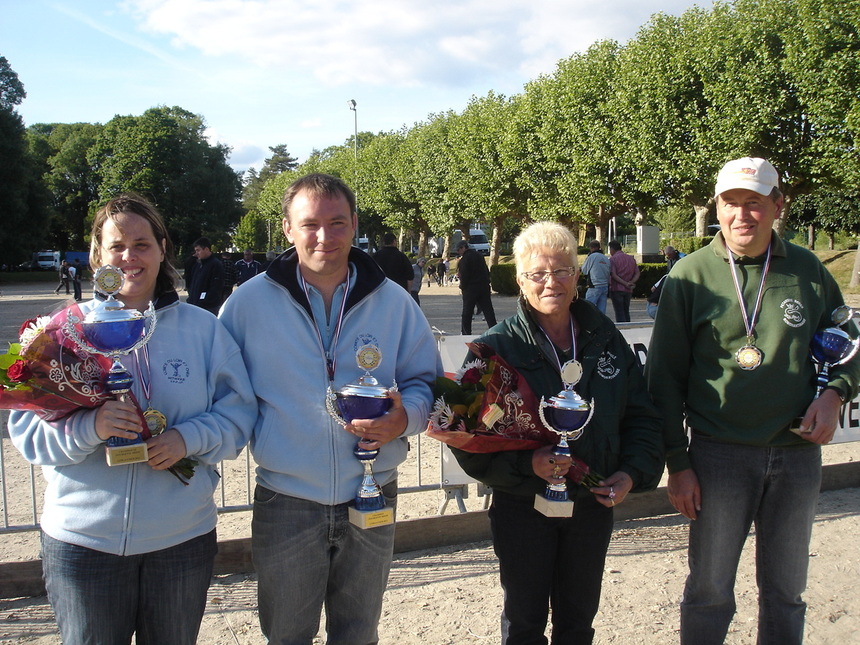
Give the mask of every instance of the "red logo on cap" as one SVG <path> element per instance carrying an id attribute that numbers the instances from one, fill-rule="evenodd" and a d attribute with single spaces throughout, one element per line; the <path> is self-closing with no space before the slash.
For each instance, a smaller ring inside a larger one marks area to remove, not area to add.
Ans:
<path id="1" fill-rule="evenodd" d="M 756 170 L 752 168 L 742 168 L 741 171 L 742 173 L 755 176 L 754 175 L 756 174 Z"/>

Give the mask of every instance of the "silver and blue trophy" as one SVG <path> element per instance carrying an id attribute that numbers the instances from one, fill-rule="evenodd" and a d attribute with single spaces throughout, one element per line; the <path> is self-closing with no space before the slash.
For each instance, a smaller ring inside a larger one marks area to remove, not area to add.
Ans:
<path id="1" fill-rule="evenodd" d="M 818 398 L 827 385 L 831 368 L 845 363 L 855 356 L 860 348 L 860 338 L 852 339 L 841 327 L 853 319 L 858 312 L 843 304 L 832 312 L 831 319 L 835 326 L 816 332 L 810 346 L 811 357 L 817 368 L 817 384 L 815 398 Z"/>
<path id="2" fill-rule="evenodd" d="M 350 383 L 335 391 L 330 385 L 327 392 L 326 403 L 327 411 L 340 425 L 344 426 L 356 419 L 372 419 L 382 416 L 391 408 L 392 402 L 389 396 L 389 389 L 381 386 L 369 371 L 378 367 L 380 360 L 379 350 L 375 347 L 362 347 L 357 354 L 358 365 L 368 371 L 354 383 Z M 358 441 L 352 452 L 363 466 L 364 471 L 361 483 L 356 493 L 353 506 L 349 508 L 349 517 L 352 524 L 364 529 L 392 524 L 394 520 L 393 508 L 386 507 L 383 493 L 373 474 L 372 466 L 379 453 L 378 448 L 372 450 L 367 447 L 370 443 L 363 439 Z"/>
<path id="3" fill-rule="evenodd" d="M 574 388 L 582 377 L 582 367 L 578 361 L 572 360 L 565 363 L 560 370 L 564 387 L 561 392 L 547 401 L 542 397 L 539 406 L 539 417 L 544 426 L 561 437 L 553 452 L 554 456 L 571 456 L 568 442 L 578 440 L 594 414 L 594 404 L 581 398 Z M 543 495 L 535 494 L 535 509 L 548 517 L 571 517 L 573 513 L 574 503 L 569 497 L 566 480 L 559 483 L 548 484 Z"/>
<path id="4" fill-rule="evenodd" d="M 65 326 L 65 333 L 82 351 L 112 358 L 113 362 L 105 381 L 106 390 L 122 401 L 133 385 L 133 378 L 119 360 L 125 356 L 144 346 L 151 338 L 156 326 L 156 316 L 152 302 L 145 314 L 133 309 L 125 309 L 123 303 L 115 299 L 123 286 L 124 276 L 120 269 L 109 264 L 96 270 L 93 280 L 95 289 L 108 297 L 86 314 L 83 321 L 70 314 Z M 108 465 L 112 466 L 148 461 L 147 447 L 139 433 L 136 439 L 110 437 L 106 443 L 106 456 Z M 79 324 L 82 333 L 77 332 Z"/>

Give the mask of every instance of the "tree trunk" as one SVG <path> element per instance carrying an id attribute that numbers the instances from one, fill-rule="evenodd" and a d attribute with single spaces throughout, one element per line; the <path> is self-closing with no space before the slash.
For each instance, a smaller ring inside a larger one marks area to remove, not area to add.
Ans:
<path id="1" fill-rule="evenodd" d="M 858 245 L 857 253 L 855 255 L 855 259 L 852 273 L 851 277 L 849 281 L 849 287 L 857 287 L 860 283 L 860 244 Z"/>
<path id="2" fill-rule="evenodd" d="M 828 233 L 828 249 L 832 251 L 833 249 L 834 251 L 835 243 L 834 234 L 832 233 Z"/>
<path id="3" fill-rule="evenodd" d="M 786 223 L 790 213 L 790 209 L 792 198 L 789 194 L 784 194 L 784 201 L 782 215 L 774 221 L 773 228 L 780 237 L 784 236 L 786 225 Z"/>
<path id="4" fill-rule="evenodd" d="M 492 225 L 492 236 L 489 260 L 490 266 L 496 266 L 499 262 L 503 223 L 506 218 L 506 215 L 494 218 Z"/>
<path id="5" fill-rule="evenodd" d="M 811 251 L 815 249 L 815 224 L 809 224 L 807 231 L 808 243 L 808 247 Z"/>
<path id="6" fill-rule="evenodd" d="M 705 237 L 707 230 L 707 219 L 708 209 L 706 205 L 698 205 L 694 204 L 693 208 L 695 212 L 695 223 L 696 237 Z"/>

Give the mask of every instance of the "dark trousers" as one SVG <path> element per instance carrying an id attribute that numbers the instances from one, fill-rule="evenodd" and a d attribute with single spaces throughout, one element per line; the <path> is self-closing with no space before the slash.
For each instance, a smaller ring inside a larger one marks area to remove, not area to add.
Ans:
<path id="1" fill-rule="evenodd" d="M 496 325 L 496 319 L 490 293 L 489 285 L 476 287 L 470 286 L 462 289 L 462 293 L 463 305 L 461 317 L 461 334 L 466 335 L 471 335 L 471 324 L 473 312 L 476 304 L 479 306 L 485 317 L 488 327 L 492 327 Z"/>
<path id="2" fill-rule="evenodd" d="M 610 298 L 612 302 L 615 315 L 616 322 L 630 322 L 630 311 L 631 293 L 618 290 L 610 291 Z"/>
<path id="3" fill-rule="evenodd" d="M 504 611 L 502 617 L 502 645 L 546 645 L 544 634 L 550 605 L 552 609 L 552 645 L 576 645 L 592 643 L 594 634 L 592 623 L 598 610 L 605 559 L 613 524 L 613 510 L 600 505 L 590 494 L 577 499 L 573 518 L 548 518 L 534 509 L 534 497 L 516 496 L 496 491 L 489 512 L 495 552 L 499 559 L 501 583 L 504 591 Z"/>

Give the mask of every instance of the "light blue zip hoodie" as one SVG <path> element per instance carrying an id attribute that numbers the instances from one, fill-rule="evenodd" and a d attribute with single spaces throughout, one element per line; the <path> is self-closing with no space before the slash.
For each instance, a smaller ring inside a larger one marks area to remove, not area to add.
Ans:
<path id="1" fill-rule="evenodd" d="M 298 279 L 298 261 L 293 248 L 275 259 L 265 273 L 254 277 L 235 291 L 223 306 L 220 317 L 241 348 L 259 404 L 259 412 L 250 445 L 257 464 L 257 483 L 276 492 L 326 505 L 342 504 L 353 499 L 364 469 L 352 453 L 357 440 L 330 417 L 325 408 L 326 391 L 329 384 L 325 357 L 320 345 L 309 302 Z M 353 247 L 349 257 L 352 276 L 336 353 L 335 389 L 354 382 L 365 373 L 355 361 L 359 347 L 376 346 L 382 359 L 372 375 L 387 388 L 396 380 L 408 418 L 408 425 L 402 436 L 382 446 L 372 469 L 380 486 L 396 479 L 396 468 L 406 457 L 408 436 L 424 431 L 432 402 L 431 383 L 443 371 L 429 323 L 409 293 L 390 280 L 367 254 Z"/>
<path id="2" fill-rule="evenodd" d="M 215 527 L 217 518 L 213 495 L 219 476 L 214 467 L 221 460 L 235 458 L 249 439 L 258 408 L 238 347 L 217 318 L 203 309 L 179 302 L 176 292 L 169 292 L 157 300 L 157 327 L 148 345 L 152 406 L 166 415 L 169 427 L 180 431 L 189 455 L 200 462 L 187 487 L 166 470 L 156 471 L 145 463 L 108 467 L 103 446 L 95 431 L 95 410 L 81 410 L 55 422 L 45 422 L 32 412 L 11 412 L 9 423 L 10 436 L 15 446 L 31 464 L 41 465 L 48 483 L 40 526 L 49 535 L 58 540 L 117 555 L 133 555 L 167 548 L 207 533 Z M 135 358 L 127 356 L 122 362 L 135 378 L 133 392 L 143 408 L 147 406 Z M 96 302 L 92 301 L 80 306 L 86 314 Z"/>

